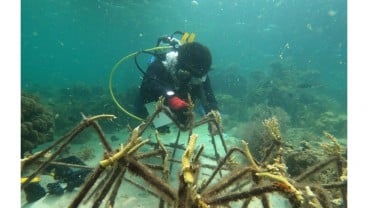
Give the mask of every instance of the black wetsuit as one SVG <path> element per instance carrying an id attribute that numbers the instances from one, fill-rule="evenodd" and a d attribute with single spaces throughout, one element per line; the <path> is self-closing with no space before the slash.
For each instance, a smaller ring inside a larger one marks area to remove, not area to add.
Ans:
<path id="1" fill-rule="evenodd" d="M 195 102 L 200 99 L 200 103 L 206 113 L 212 110 L 218 110 L 217 103 L 211 86 L 210 79 L 207 74 L 207 79 L 202 84 L 196 85 L 189 84 L 188 81 L 186 82 L 175 81 L 175 79 L 164 65 L 163 66 L 162 60 L 156 59 L 148 68 L 141 84 L 140 91 L 140 95 L 137 100 L 136 105 L 137 109 L 139 109 L 137 113 L 142 116 L 147 116 L 147 112 L 143 106 L 144 104 L 157 101 L 160 96 L 164 96 L 167 98 L 166 92 L 170 91 L 174 91 L 176 96 L 180 97 L 182 99 L 187 101 L 188 93 L 189 93 L 194 103 Z"/>

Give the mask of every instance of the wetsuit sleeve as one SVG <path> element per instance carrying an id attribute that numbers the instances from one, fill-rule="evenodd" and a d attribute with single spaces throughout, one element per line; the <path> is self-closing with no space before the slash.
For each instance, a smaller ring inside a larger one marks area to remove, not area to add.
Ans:
<path id="1" fill-rule="evenodd" d="M 219 110 L 218 107 L 217 101 L 215 97 L 212 89 L 211 82 L 209 77 L 208 76 L 206 80 L 203 84 L 203 91 L 205 100 L 202 104 L 206 112 L 207 113 L 211 111 L 212 110 Z"/>
<path id="2" fill-rule="evenodd" d="M 166 96 L 166 92 L 169 91 L 173 90 L 174 87 L 173 87 L 170 75 L 167 71 L 166 69 L 160 61 L 154 61 L 148 68 L 142 82 L 140 91 L 143 97 L 145 103 L 147 103 L 155 101 L 161 96 Z"/>

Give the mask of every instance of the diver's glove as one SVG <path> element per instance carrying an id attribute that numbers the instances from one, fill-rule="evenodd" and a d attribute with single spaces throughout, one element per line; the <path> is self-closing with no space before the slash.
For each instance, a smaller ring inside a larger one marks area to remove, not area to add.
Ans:
<path id="1" fill-rule="evenodd" d="M 188 107 L 188 103 L 183 100 L 180 98 L 176 96 L 175 96 L 168 98 L 168 104 L 171 109 L 176 110 L 180 110 L 185 108 Z"/>

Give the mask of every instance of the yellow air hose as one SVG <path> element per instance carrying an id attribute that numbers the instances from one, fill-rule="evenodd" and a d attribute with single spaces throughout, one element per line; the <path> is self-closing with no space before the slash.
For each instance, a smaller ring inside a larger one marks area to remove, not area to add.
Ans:
<path id="1" fill-rule="evenodd" d="M 137 116 L 126 110 L 117 100 L 113 92 L 112 87 L 112 80 L 114 76 L 115 72 L 123 62 L 141 52 L 134 52 L 124 57 L 117 62 L 113 67 L 110 73 L 109 82 L 109 88 L 110 94 L 114 102 L 119 108 L 120 109 L 129 116 L 139 121 L 143 121 L 144 119 Z M 149 52 L 154 51 L 167 49 L 171 49 L 173 47 L 171 46 L 160 46 L 152 48 L 143 50 Z"/>

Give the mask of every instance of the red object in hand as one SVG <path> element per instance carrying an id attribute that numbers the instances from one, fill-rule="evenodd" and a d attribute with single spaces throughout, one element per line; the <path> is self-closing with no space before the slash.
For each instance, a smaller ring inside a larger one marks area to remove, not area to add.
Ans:
<path id="1" fill-rule="evenodd" d="M 168 103 L 170 108 L 174 110 L 179 110 L 184 108 L 188 106 L 188 103 L 187 103 L 183 100 L 176 96 L 172 96 L 174 97 L 169 98 Z"/>

